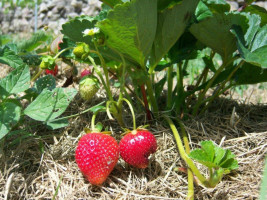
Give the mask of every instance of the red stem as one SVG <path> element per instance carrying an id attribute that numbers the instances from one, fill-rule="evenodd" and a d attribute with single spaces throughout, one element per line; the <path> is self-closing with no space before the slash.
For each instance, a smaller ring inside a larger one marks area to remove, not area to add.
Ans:
<path id="1" fill-rule="evenodd" d="M 152 120 L 152 118 L 151 113 L 149 109 L 147 97 L 145 89 L 144 84 L 141 85 L 141 90 L 144 102 L 146 112 L 148 120 Z"/>

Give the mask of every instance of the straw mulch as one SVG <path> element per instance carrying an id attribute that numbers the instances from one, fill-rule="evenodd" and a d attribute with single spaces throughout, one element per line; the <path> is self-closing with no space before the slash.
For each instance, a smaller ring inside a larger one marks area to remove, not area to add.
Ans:
<path id="1" fill-rule="evenodd" d="M 151 123 L 150 130 L 155 134 L 158 144 L 158 150 L 150 159 L 150 164 L 148 168 L 143 170 L 133 168 L 120 159 L 117 165 L 105 183 L 100 187 L 91 185 L 82 175 L 78 169 L 74 157 L 74 152 L 79 137 L 83 132 L 83 128 L 90 125 L 90 112 L 70 119 L 70 127 L 52 132 L 35 122 L 25 121 L 27 127 L 35 137 L 30 137 L 14 145 L 8 145 L 10 141 L 0 145 L 6 147 L 1 149 L 0 170 L 0 199 L 74 199 L 154 199 L 185 199 L 187 192 L 187 175 L 177 170 L 180 167 L 186 167 L 179 154 L 172 134 L 167 124 L 155 121 Z M 262 176 L 263 164 L 267 149 L 267 104 L 258 105 L 246 104 L 235 101 L 221 98 L 216 101 L 203 116 L 184 121 L 192 149 L 198 147 L 201 140 L 211 140 L 225 148 L 229 148 L 237 157 L 239 164 L 239 169 L 224 177 L 222 181 L 213 189 L 208 189 L 195 184 L 195 199 L 233 200 L 244 199 L 258 199 L 259 189 Z M 101 115 L 96 118 L 111 129 L 119 142 L 121 131 L 116 122 L 109 121 L 105 115 Z M 65 114 L 69 115 L 85 109 L 94 104 L 86 104 L 77 97 Z M 136 120 L 141 126 L 144 122 L 145 116 L 139 115 Z M 126 116 L 125 121 L 131 127 L 131 116 Z M 208 173 L 203 166 L 198 165 L 204 174 Z"/>

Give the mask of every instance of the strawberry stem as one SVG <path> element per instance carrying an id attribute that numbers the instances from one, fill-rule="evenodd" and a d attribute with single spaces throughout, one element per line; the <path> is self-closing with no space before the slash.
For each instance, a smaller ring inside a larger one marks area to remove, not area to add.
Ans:
<path id="1" fill-rule="evenodd" d="M 192 171 L 203 185 L 207 187 L 210 187 L 210 184 L 208 180 L 203 176 L 194 163 L 190 158 L 186 152 L 183 145 L 181 138 L 178 131 L 173 122 L 167 115 L 165 115 L 163 116 L 168 123 L 172 131 L 176 141 L 177 145 L 181 158 L 185 161 Z"/>
<path id="2" fill-rule="evenodd" d="M 131 104 L 126 98 L 122 98 L 122 100 L 126 102 L 128 105 L 130 109 L 132 115 L 133 121 L 133 130 L 136 130 L 136 122 L 134 110 Z"/>
<path id="3" fill-rule="evenodd" d="M 139 87 L 141 87 L 141 90 L 143 98 L 145 108 L 148 120 L 152 120 L 151 114 L 149 109 L 148 102 L 145 89 L 144 84 L 143 84 Z"/>
<path id="4" fill-rule="evenodd" d="M 75 47 L 70 47 L 63 49 L 63 50 L 58 52 L 54 57 L 54 59 L 57 59 L 60 55 L 66 51 L 74 48 Z"/>
<path id="5" fill-rule="evenodd" d="M 40 70 L 39 70 L 31 80 L 31 82 L 33 82 L 41 75 L 44 70 L 42 69 Z"/>

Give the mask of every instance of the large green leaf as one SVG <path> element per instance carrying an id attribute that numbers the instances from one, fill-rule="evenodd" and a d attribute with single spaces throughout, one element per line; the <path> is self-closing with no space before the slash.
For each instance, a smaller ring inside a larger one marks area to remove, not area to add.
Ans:
<path id="1" fill-rule="evenodd" d="M 0 141 L 12 128 L 12 127 L 16 125 L 20 118 L 21 114 L 21 107 L 18 101 L 14 100 L 8 100 L 10 101 L 1 102 L 0 105 Z"/>
<path id="2" fill-rule="evenodd" d="M 238 26 L 233 26 L 232 32 L 237 38 L 238 49 L 240 53 L 242 58 L 247 62 L 251 63 L 251 64 L 267 68 L 267 61 L 266 57 L 267 53 L 267 39 L 266 35 L 267 31 L 267 25 L 266 25 L 260 29 L 254 38 L 252 44 L 249 44 L 250 48 L 246 48 L 246 43 L 242 29 Z"/>
<path id="3" fill-rule="evenodd" d="M 236 85 L 251 84 L 255 84 L 263 82 L 267 82 L 267 68 L 262 68 L 249 63 L 244 63 L 244 64 L 241 68 L 237 70 L 233 78 L 234 81 Z"/>
<path id="4" fill-rule="evenodd" d="M 70 20 L 66 23 L 62 25 L 62 29 L 61 31 L 65 36 L 69 37 L 72 41 L 77 42 L 84 42 L 88 44 L 92 44 L 91 39 L 93 39 L 89 36 L 83 36 L 83 32 L 84 30 L 94 28 L 94 26 L 97 21 L 97 20 L 92 17 L 86 16 L 80 16 Z"/>
<path id="5" fill-rule="evenodd" d="M 245 35 L 244 34 L 244 38 L 246 41 L 246 45 L 250 45 L 248 44 L 252 43 L 253 39 L 254 39 L 255 35 L 260 27 L 261 18 L 257 15 L 253 14 L 253 15 L 248 14 L 246 15 L 249 20 L 248 22 L 249 26 Z"/>
<path id="6" fill-rule="evenodd" d="M 158 2 L 158 6 L 157 4 L 158 10 L 159 11 L 163 10 L 169 6 L 182 1 L 183 0 L 157 0 Z"/>
<path id="7" fill-rule="evenodd" d="M 5 77 L 4 78 L 0 80 L 0 86 L 9 94 L 16 94 L 20 92 L 22 92 L 29 88 L 30 84 L 30 71 L 28 66 L 26 65 L 22 66 L 21 66 L 14 70 Z M 5 98 L 7 96 L 1 96 Z"/>
<path id="8" fill-rule="evenodd" d="M 207 18 L 200 22 L 192 25 L 190 28 L 190 32 L 201 42 L 211 48 L 222 56 L 222 59 L 225 61 L 232 57 L 232 53 L 237 49 L 236 43 L 236 39 L 230 31 L 231 27 L 235 24 L 240 25 L 245 33 L 248 27 L 247 22 L 247 17 L 241 14 L 237 13 L 230 13 L 228 14 L 215 14 L 211 17 Z"/>
<path id="9" fill-rule="evenodd" d="M 178 40 L 172 47 L 168 53 L 168 55 L 171 60 L 171 64 L 178 63 L 186 59 L 186 60 L 195 59 L 197 56 L 198 55 L 197 50 L 201 49 L 202 47 L 198 45 L 197 40 L 191 33 L 186 31 Z M 156 70 L 158 68 L 157 66 Z"/>
<path id="10" fill-rule="evenodd" d="M 10 66 L 11 67 L 16 68 L 24 64 L 23 63 L 23 62 L 21 58 L 12 51 L 9 47 L 5 46 L 6 47 L 0 48 L 0 63 L 6 64 Z"/>
<path id="11" fill-rule="evenodd" d="M 242 12 L 248 12 L 246 13 L 256 14 L 260 16 L 261 18 L 261 26 L 265 25 L 267 22 L 267 12 L 265 8 L 255 5 L 250 5 L 246 7 Z"/>
<path id="12" fill-rule="evenodd" d="M 32 35 L 30 39 L 26 40 L 22 40 L 21 42 L 17 44 L 18 48 L 18 51 L 27 51 L 29 52 L 34 50 L 38 47 L 43 44 L 50 38 L 48 34 L 47 36 L 47 33 L 43 31 L 38 31 Z"/>
<path id="13" fill-rule="evenodd" d="M 113 8 L 115 5 L 123 3 L 121 0 L 101 0 L 102 2 Z"/>
<path id="14" fill-rule="evenodd" d="M 150 73 L 162 58 L 166 54 L 179 38 L 182 35 L 192 16 L 195 12 L 199 0 L 186 0 L 165 9 L 158 14 L 158 21 L 156 34 L 152 49 L 150 63 L 152 66 Z"/>
<path id="15" fill-rule="evenodd" d="M 100 22 L 97 25 L 106 36 L 106 45 L 112 49 L 118 51 L 124 55 L 128 60 L 133 60 L 142 66 L 145 66 L 146 60 L 150 52 L 156 31 L 157 21 L 157 1 L 153 0 L 133 0 L 133 1 L 124 3 L 124 4 L 115 6 L 114 10 L 111 10 L 108 14 L 107 19 Z"/>
<path id="16" fill-rule="evenodd" d="M 52 90 L 55 88 L 56 88 L 56 82 L 55 78 L 51 75 L 47 75 L 47 76 L 42 77 L 37 80 L 34 85 L 34 86 L 39 94 L 40 93 L 45 89 Z"/>
<path id="17" fill-rule="evenodd" d="M 72 42 L 83 42 L 89 45 L 90 49 L 95 49 L 94 45 L 92 41 L 92 36 L 85 36 L 84 38 L 83 32 L 84 30 L 94 28 L 97 21 L 104 19 L 101 17 L 80 16 L 70 20 L 62 26 L 62 30 L 60 31 L 68 38 L 64 37 L 63 40 L 64 43 L 60 46 L 63 48 L 66 47 L 64 48 L 70 47 L 76 45 Z M 109 48 L 105 46 L 99 46 L 98 49 L 103 57 L 108 61 L 115 60 L 121 62 L 121 60 L 120 56 Z M 63 56 L 68 57 L 73 57 L 72 51 L 68 51 L 63 53 Z M 70 39 L 71 41 L 68 40 Z"/>
<path id="18" fill-rule="evenodd" d="M 46 121 L 54 119 L 62 114 L 66 109 L 76 94 L 78 92 L 74 89 L 68 88 L 55 88 L 55 89 L 51 91 L 47 89 L 43 90 L 39 96 L 24 110 L 24 114 L 25 114 L 33 119 L 40 121 Z"/>
<path id="19" fill-rule="evenodd" d="M 209 9 L 214 13 L 221 13 L 230 11 L 230 5 L 224 0 L 202 0 L 203 3 L 206 4 Z"/>

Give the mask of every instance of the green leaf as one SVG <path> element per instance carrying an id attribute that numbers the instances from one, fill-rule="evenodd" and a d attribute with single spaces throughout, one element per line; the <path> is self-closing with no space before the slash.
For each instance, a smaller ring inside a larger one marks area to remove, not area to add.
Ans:
<path id="1" fill-rule="evenodd" d="M 29 52 L 34 50 L 38 47 L 46 42 L 49 38 L 49 37 L 46 32 L 42 31 L 38 31 L 32 35 L 30 39 L 26 40 L 21 40 L 23 41 L 17 44 L 18 48 L 19 53 L 20 52 L 24 51 L 28 51 Z"/>
<path id="2" fill-rule="evenodd" d="M 5 97 L 9 96 L 9 94 L 0 84 L 0 99 L 5 98 Z"/>
<path id="3" fill-rule="evenodd" d="M 200 1 L 196 9 L 195 14 L 197 20 L 200 21 L 208 17 L 211 17 L 213 14 L 206 4 L 205 4 L 201 1 Z"/>
<path id="4" fill-rule="evenodd" d="M 211 162 L 208 154 L 206 153 L 208 152 L 206 152 L 201 149 L 195 149 L 194 151 L 190 152 L 189 156 L 193 159 L 206 166 L 210 168 L 215 167 L 217 166 Z"/>
<path id="5" fill-rule="evenodd" d="M 267 39 L 266 35 L 267 31 L 267 25 L 266 25 L 260 29 L 253 40 L 253 42 L 251 46 L 251 49 L 246 48 L 245 43 L 246 43 L 243 32 L 239 26 L 233 26 L 232 30 L 233 34 L 237 37 L 238 43 L 237 41 L 238 47 L 238 49 L 240 53 L 242 58 L 247 62 L 251 63 L 251 64 L 267 68 L 267 60 L 264 55 L 267 55 Z"/>
<path id="6" fill-rule="evenodd" d="M 267 12 L 265 8 L 255 5 L 251 5 L 247 6 L 244 10 L 241 11 L 244 12 L 250 13 L 252 14 L 256 14 L 260 16 L 261 18 L 261 20 L 260 25 L 262 26 L 266 24 L 267 22 Z"/>
<path id="7" fill-rule="evenodd" d="M 236 71 L 236 72 L 233 78 L 235 85 L 251 84 L 255 84 L 263 82 L 267 82 L 267 68 L 262 68 L 258 66 L 248 63 L 244 63 L 242 67 Z"/>
<path id="8" fill-rule="evenodd" d="M 253 52 L 258 49 L 267 45 L 267 25 L 266 25 L 259 29 L 259 30 L 256 34 L 253 40 L 253 42 L 251 46 L 250 51 Z M 262 54 L 262 56 L 263 56 L 267 54 Z"/>
<path id="9" fill-rule="evenodd" d="M 47 89 L 44 89 L 38 97 L 24 110 L 24 114 L 38 121 L 46 121 L 54 119 L 62 114 L 66 109 L 70 103 L 71 101 L 77 93 L 77 90 L 69 88 L 55 88 L 55 89 L 51 91 Z"/>
<path id="10" fill-rule="evenodd" d="M 106 108 L 106 107 L 101 105 L 98 105 L 91 107 L 90 110 L 92 113 L 96 113 L 96 112 L 105 110 Z"/>
<path id="11" fill-rule="evenodd" d="M 161 11 L 170 6 L 175 4 L 179 2 L 181 2 L 181 0 L 158 0 L 158 6 L 157 4 L 158 10 L 159 11 Z"/>
<path id="12" fill-rule="evenodd" d="M 144 67 L 146 63 L 146 60 L 150 52 L 154 37 L 156 32 L 157 12 L 157 1 L 153 0 L 133 0 L 133 1 L 118 5 L 112 10 L 108 14 L 107 19 L 100 22 L 97 25 L 105 35 L 106 39 L 105 44 L 110 48 L 120 52 L 128 59 L 136 62 L 140 65 Z"/>
<path id="13" fill-rule="evenodd" d="M 202 0 L 203 3 L 207 5 L 206 6 L 213 12 L 211 13 L 220 13 L 229 12 L 230 10 L 230 5 L 224 0 Z"/>
<path id="14" fill-rule="evenodd" d="M 124 3 L 120 0 L 101 0 L 102 2 L 106 4 L 112 8 L 116 5 L 119 4 Z"/>
<path id="15" fill-rule="evenodd" d="M 200 22 L 191 26 L 189 30 L 199 41 L 211 48 L 216 52 L 221 55 L 223 61 L 226 61 L 232 57 L 232 53 L 237 49 L 236 44 L 236 39 L 230 31 L 231 27 L 235 24 L 239 24 L 245 33 L 248 27 L 247 22 L 247 17 L 238 13 L 230 13 L 228 14 L 215 14 L 211 17 L 207 18 Z"/>
<path id="16" fill-rule="evenodd" d="M 192 16 L 194 13 L 196 8 L 199 1 L 197 0 L 187 0 L 180 3 L 172 6 L 165 9 L 158 14 L 158 21 L 156 35 L 153 44 L 151 56 L 150 63 L 152 67 L 150 71 L 154 70 L 154 68 L 159 62 L 162 58 L 171 48 L 183 33 L 186 27 L 190 21 Z"/>
<path id="17" fill-rule="evenodd" d="M 39 66 L 41 62 L 41 57 L 40 55 L 32 54 L 28 53 L 30 54 L 22 55 L 20 57 L 23 61 L 25 63 L 30 66 Z"/>
<path id="18" fill-rule="evenodd" d="M 75 42 L 84 42 L 88 44 L 92 44 L 91 39 L 93 39 L 89 36 L 83 36 L 83 32 L 84 30 L 94 28 L 95 24 L 97 21 L 95 18 L 87 16 L 78 16 L 80 17 L 75 17 L 75 18 L 70 20 L 66 23 L 62 25 L 62 29 L 61 32 Z"/>
<path id="19" fill-rule="evenodd" d="M 47 122 L 46 124 L 48 127 L 49 128 L 53 130 L 61 128 L 68 126 L 68 124 L 69 124 L 67 119 L 61 119 L 63 120 L 58 120 L 50 122 Z"/>
<path id="20" fill-rule="evenodd" d="M 34 85 L 34 86 L 39 94 L 40 93 L 45 89 L 52 90 L 55 88 L 56 88 L 56 82 L 55 78 L 51 75 L 47 75 L 47 76 L 42 77 L 37 80 Z"/>
<path id="21" fill-rule="evenodd" d="M 80 16 L 70 20 L 66 23 L 62 25 L 62 29 L 61 32 L 65 35 L 63 39 L 64 44 L 59 44 L 63 48 L 74 46 L 76 45 L 70 41 L 77 42 L 83 42 L 89 45 L 90 49 L 96 50 L 92 41 L 93 37 L 91 36 L 86 36 L 84 37 L 82 32 L 87 29 L 89 29 L 94 28 L 96 23 L 98 20 L 102 20 L 102 17 L 101 17 Z M 106 46 L 99 46 L 98 49 L 103 57 L 105 58 L 107 62 L 113 60 L 115 60 L 121 62 L 121 59 L 119 55 Z M 72 51 L 70 50 L 61 54 L 65 57 L 67 57 L 72 58 L 73 56 Z M 71 41 L 67 40 L 69 38 Z M 107 12 L 105 11 L 100 11 L 103 12 Z M 67 36 L 68 38 L 65 37 Z"/>
<path id="22" fill-rule="evenodd" d="M 30 71 L 28 66 L 26 65 L 22 66 L 21 66 L 14 70 L 5 77 L 4 78 L 0 80 L 0 86 L 9 94 L 17 94 L 20 92 L 22 92 L 29 88 L 30 84 Z M 5 95 L 4 98 L 6 97 Z"/>
<path id="23" fill-rule="evenodd" d="M 248 25 L 249 23 L 249 27 L 245 35 L 244 36 L 244 37 L 246 41 L 246 45 L 248 45 L 252 42 L 254 38 L 256 33 L 260 27 L 261 18 L 257 15 L 253 14 L 253 15 L 246 14 L 248 15 L 246 15 L 249 20 Z"/>
<path id="24" fill-rule="evenodd" d="M 236 160 L 235 159 L 234 160 L 235 156 L 231 151 L 227 149 L 223 158 L 220 163 L 220 166 L 223 168 L 231 170 L 236 169 L 238 168 L 238 164 Z"/>
<path id="25" fill-rule="evenodd" d="M 236 169 L 238 168 L 238 164 L 235 158 L 235 156 L 229 149 L 225 150 L 222 148 L 216 145 L 211 141 L 204 141 L 202 142 L 201 143 L 201 149 L 196 149 L 190 152 L 189 156 L 193 159 L 196 160 L 206 166 L 210 168 L 220 168 L 224 169 L 225 173 L 229 171 L 230 170 Z"/>
<path id="26" fill-rule="evenodd" d="M 224 149 L 220 148 L 215 148 L 215 156 L 213 162 L 218 166 L 221 162 L 224 157 L 226 152 L 225 151 Z"/>
<path id="27" fill-rule="evenodd" d="M 215 154 L 215 147 L 213 142 L 211 141 L 205 141 L 201 142 L 201 149 L 196 149 L 190 152 L 189 156 L 193 159 L 196 160 L 206 166 L 210 168 L 215 167 L 217 166 L 213 163 L 213 162 Z"/>
<path id="28" fill-rule="evenodd" d="M 21 107 L 19 102 L 15 100 L 8 100 L 10 101 L 5 101 L 0 103 L 0 140 L 11 130 L 13 126 L 15 126 L 18 122 L 20 118 L 21 114 Z"/>
<path id="29" fill-rule="evenodd" d="M 202 49 L 202 46 L 198 45 L 197 40 L 190 32 L 184 32 L 184 33 L 172 47 L 168 53 L 168 55 L 171 60 L 171 64 L 179 63 L 184 60 L 189 60 L 197 58 L 198 54 L 198 50 Z M 157 70 L 158 66 L 157 66 L 155 70 Z"/>
<path id="30" fill-rule="evenodd" d="M 6 64 L 10 66 L 10 67 L 17 68 L 22 65 L 24 64 L 22 60 L 19 56 L 15 54 L 15 52 L 10 49 L 10 48 L 6 46 L 2 48 L 0 48 L 0 63 Z"/>
<path id="31" fill-rule="evenodd" d="M 12 37 L 9 35 L 0 35 L 0 46 L 2 46 L 10 42 L 11 40 L 12 42 Z"/>

